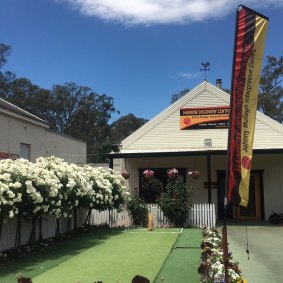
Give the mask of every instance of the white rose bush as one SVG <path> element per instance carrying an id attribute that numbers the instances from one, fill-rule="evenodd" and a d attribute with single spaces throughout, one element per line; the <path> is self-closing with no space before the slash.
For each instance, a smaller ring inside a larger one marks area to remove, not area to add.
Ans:
<path id="1" fill-rule="evenodd" d="M 61 159 L 53 156 L 51 157 L 40 157 L 33 163 L 23 159 L 12 160 L 8 159 L 0 161 L 0 238 L 2 224 L 8 220 L 16 217 L 19 223 L 22 217 L 26 220 L 31 221 L 35 225 L 36 220 L 45 215 L 54 215 L 58 220 L 60 217 L 71 218 L 75 209 L 78 208 L 103 210 L 110 209 L 121 209 L 129 196 L 125 181 L 121 174 L 110 169 L 96 168 L 87 165 L 81 166 L 74 164 L 68 163 Z"/>

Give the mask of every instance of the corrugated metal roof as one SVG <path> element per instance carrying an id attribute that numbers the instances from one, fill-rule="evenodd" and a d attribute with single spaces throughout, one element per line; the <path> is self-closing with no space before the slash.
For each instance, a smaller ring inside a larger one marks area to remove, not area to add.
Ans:
<path id="1" fill-rule="evenodd" d="M 228 146 L 224 147 L 209 147 L 189 148 L 173 148 L 153 149 L 121 149 L 120 152 L 121 154 L 144 153 L 165 153 L 192 152 L 202 152 L 221 151 L 226 151 L 227 147 Z M 263 147 L 253 147 L 254 150 L 271 150 L 276 149 L 280 150 L 281 148 L 283 151 L 283 144 L 281 147 L 277 147 L 277 148 L 272 147 L 272 148 L 267 146 Z"/>

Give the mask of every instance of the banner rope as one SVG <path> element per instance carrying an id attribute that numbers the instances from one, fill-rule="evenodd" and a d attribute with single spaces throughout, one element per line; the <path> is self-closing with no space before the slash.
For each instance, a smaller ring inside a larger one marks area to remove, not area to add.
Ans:
<path id="1" fill-rule="evenodd" d="M 249 256 L 249 250 L 248 235 L 248 227 L 246 223 L 246 237 L 247 247 L 246 252 L 248 257 L 248 261 L 250 259 Z"/>

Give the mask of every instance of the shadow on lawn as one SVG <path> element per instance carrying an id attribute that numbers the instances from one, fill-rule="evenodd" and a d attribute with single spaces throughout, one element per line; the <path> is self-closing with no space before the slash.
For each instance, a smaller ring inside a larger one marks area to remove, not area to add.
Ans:
<path id="1" fill-rule="evenodd" d="M 48 247 L 34 251 L 34 252 L 28 255 L 19 257 L 11 260 L 5 263 L 0 264 L 0 278 L 5 277 L 11 275 L 11 279 L 14 275 L 15 281 L 16 283 L 16 275 L 21 272 L 23 275 L 27 275 L 32 278 L 33 278 L 40 274 L 45 272 L 50 269 L 78 254 L 94 246 L 102 244 L 110 237 L 120 234 L 125 229 L 111 228 L 100 228 L 89 232 L 85 232 L 85 233 L 69 239 L 59 240 L 54 241 L 54 244 Z M 2 278 L 1 282 L 14 282 L 12 281 L 2 281 Z"/>

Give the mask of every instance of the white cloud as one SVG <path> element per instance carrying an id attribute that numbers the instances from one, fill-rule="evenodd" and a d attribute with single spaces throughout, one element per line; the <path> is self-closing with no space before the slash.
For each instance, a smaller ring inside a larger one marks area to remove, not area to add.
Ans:
<path id="1" fill-rule="evenodd" d="M 201 74 L 201 72 L 198 72 L 194 73 L 181 73 L 178 75 L 186 79 L 193 79 L 199 77 Z"/>
<path id="2" fill-rule="evenodd" d="M 115 0 L 58 0 L 61 1 L 66 1 L 70 3 L 74 9 L 78 10 L 83 14 L 89 16 L 95 16 L 108 21 L 117 21 L 127 25 L 133 25 L 138 24 L 147 25 L 173 23 L 177 23 L 201 21 L 214 18 L 219 18 L 235 11 L 236 7 L 240 4 L 246 5 L 252 8 L 283 7 L 283 0 L 233 0 L 235 1 L 227 0 L 121 0 L 123 1 Z"/>

